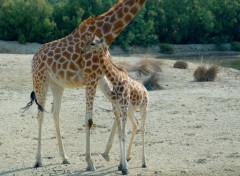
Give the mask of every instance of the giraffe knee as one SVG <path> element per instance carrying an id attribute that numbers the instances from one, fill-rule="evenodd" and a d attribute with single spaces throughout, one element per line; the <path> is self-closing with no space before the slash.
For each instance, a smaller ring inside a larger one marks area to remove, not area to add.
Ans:
<path id="1" fill-rule="evenodd" d="M 88 122 L 88 127 L 91 128 L 93 124 L 93 120 L 91 119 L 89 119 Z"/>

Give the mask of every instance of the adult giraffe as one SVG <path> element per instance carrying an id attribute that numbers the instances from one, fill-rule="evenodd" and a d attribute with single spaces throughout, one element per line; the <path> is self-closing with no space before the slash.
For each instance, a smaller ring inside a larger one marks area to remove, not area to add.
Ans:
<path id="1" fill-rule="evenodd" d="M 94 34 L 99 38 L 105 37 L 107 47 L 109 47 L 114 40 L 130 22 L 147 0 L 121 0 L 110 9 L 110 10 L 94 19 L 95 18 L 90 18 L 81 23 L 79 27 L 74 30 L 71 34 L 63 38 L 43 45 L 35 54 L 32 61 L 33 91 L 31 94 L 31 101 L 25 108 L 29 108 L 35 100 L 38 106 L 38 112 L 37 117 L 39 126 L 38 133 L 38 147 L 36 157 L 36 162 L 34 167 L 38 167 L 42 166 L 41 138 L 42 134 L 42 125 L 44 117 L 44 110 L 47 92 L 49 87 L 52 91 L 53 97 L 53 106 L 52 111 L 57 134 L 59 149 L 64 164 L 70 163 L 64 151 L 59 124 L 59 116 L 64 88 L 73 88 L 86 86 L 86 112 L 85 116 L 86 130 L 86 154 L 87 170 L 91 172 L 95 170 L 91 157 L 90 148 L 90 129 L 93 123 L 92 118 L 93 102 L 96 91 L 97 82 L 100 78 L 104 79 L 100 69 L 97 69 L 98 65 L 96 56 L 92 56 L 91 53 L 82 58 L 81 53 L 83 48 L 86 44 L 88 39 Z"/>

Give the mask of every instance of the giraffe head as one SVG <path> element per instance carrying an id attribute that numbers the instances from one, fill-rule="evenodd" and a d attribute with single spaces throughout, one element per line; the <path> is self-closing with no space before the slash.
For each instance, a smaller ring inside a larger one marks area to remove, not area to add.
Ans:
<path id="1" fill-rule="evenodd" d="M 95 54 L 99 56 L 102 56 L 106 54 L 107 50 L 107 46 L 105 40 L 105 38 L 102 38 L 100 39 L 94 35 L 92 37 L 88 37 L 87 41 L 84 48 L 83 47 L 82 54 L 83 56 L 89 53 Z"/>

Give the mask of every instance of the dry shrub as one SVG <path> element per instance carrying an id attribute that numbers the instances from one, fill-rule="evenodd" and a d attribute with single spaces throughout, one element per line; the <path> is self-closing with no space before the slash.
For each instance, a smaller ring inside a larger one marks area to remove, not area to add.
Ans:
<path id="1" fill-rule="evenodd" d="M 163 70 L 161 68 L 162 62 L 156 59 L 152 59 L 146 58 L 147 59 L 143 59 L 139 62 L 138 62 L 136 66 L 132 68 L 132 72 L 133 71 L 137 72 L 139 76 L 146 76 L 151 74 L 155 72 L 159 72 Z"/>
<path id="2" fill-rule="evenodd" d="M 155 72 L 162 72 L 162 68 L 161 67 L 163 64 L 161 60 L 157 59 L 154 59 L 148 58 L 144 60 L 149 63 L 153 68 Z"/>
<path id="3" fill-rule="evenodd" d="M 149 75 L 154 72 L 154 68 L 148 63 L 144 61 L 140 61 L 139 65 L 137 65 L 138 69 L 137 70 L 139 76 L 145 75 L 143 76 Z"/>
<path id="4" fill-rule="evenodd" d="M 207 81 L 214 81 L 216 79 L 217 75 L 219 72 L 219 67 L 215 65 L 214 65 L 210 67 L 207 71 L 205 75 L 206 82 Z"/>
<path id="5" fill-rule="evenodd" d="M 172 66 L 175 68 L 183 69 L 187 69 L 188 67 L 188 63 L 184 61 L 176 61 L 174 65 Z"/>
<path id="6" fill-rule="evenodd" d="M 117 64 L 115 65 L 122 67 L 127 71 L 131 71 L 132 69 L 132 67 L 128 61 L 119 61 L 115 63 Z"/>
<path id="7" fill-rule="evenodd" d="M 200 66 L 195 70 L 193 75 L 196 81 L 204 81 L 205 79 L 205 75 L 207 71 L 206 67 L 204 66 Z"/>
<path id="8" fill-rule="evenodd" d="M 152 73 L 150 77 L 143 81 L 143 84 L 148 91 L 159 90 L 165 89 L 159 84 L 160 78 L 160 77 L 159 73 L 155 72 L 153 73 Z"/>
<path id="9" fill-rule="evenodd" d="M 219 67 L 215 65 L 211 66 L 208 69 L 207 67 L 202 65 L 203 66 L 200 66 L 195 70 L 193 75 L 196 81 L 202 82 L 203 81 L 214 81 L 216 79 L 217 75 L 219 72 Z"/>

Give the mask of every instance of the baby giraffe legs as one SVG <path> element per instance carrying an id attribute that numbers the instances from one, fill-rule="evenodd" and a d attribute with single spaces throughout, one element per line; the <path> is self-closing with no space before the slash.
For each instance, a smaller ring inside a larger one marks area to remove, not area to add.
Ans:
<path id="1" fill-rule="evenodd" d="M 119 141 L 120 147 L 120 165 L 118 166 L 118 170 L 121 171 L 122 171 L 122 175 L 127 175 L 128 173 L 128 166 L 126 158 L 126 143 L 127 137 L 126 130 L 127 112 L 127 106 L 124 104 L 119 107 L 120 111 L 120 118 L 117 118 L 118 132 Z"/>
<path id="2" fill-rule="evenodd" d="M 128 118 L 131 123 L 132 129 L 132 133 L 129 144 L 126 157 L 127 161 L 131 160 L 132 147 L 133 143 L 135 137 L 137 132 L 138 124 L 136 120 L 135 109 L 131 107 L 131 108 L 128 109 Z M 115 115 L 115 119 L 113 124 L 112 127 L 109 138 L 108 139 L 105 150 L 102 154 L 103 158 L 107 161 L 110 161 L 110 158 L 109 153 L 112 147 L 114 136 L 117 130 L 118 124 L 116 117 L 119 117 L 119 112 L 117 112 L 116 107 L 115 109 L 113 105 L 113 110 Z M 142 141 L 142 166 L 143 168 L 147 167 L 147 165 L 145 153 L 145 122 L 147 113 L 146 106 L 142 106 L 141 108 L 140 106 L 141 122 L 140 129 Z"/>

